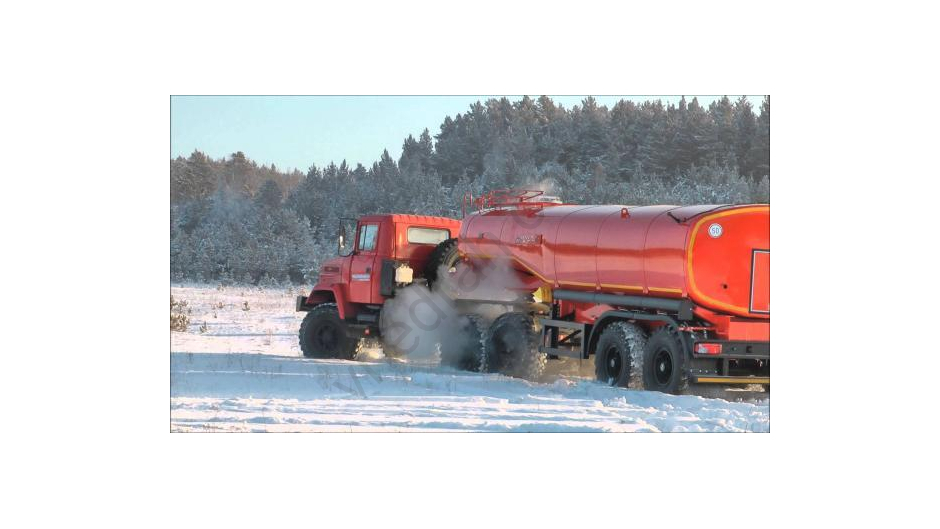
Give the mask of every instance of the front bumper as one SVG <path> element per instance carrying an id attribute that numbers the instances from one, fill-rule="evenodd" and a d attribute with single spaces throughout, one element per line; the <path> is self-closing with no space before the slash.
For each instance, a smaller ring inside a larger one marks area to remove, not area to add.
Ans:
<path id="1" fill-rule="evenodd" d="M 295 302 L 295 312 L 307 312 L 311 309 L 306 303 L 308 298 L 305 296 L 297 296 Z"/>

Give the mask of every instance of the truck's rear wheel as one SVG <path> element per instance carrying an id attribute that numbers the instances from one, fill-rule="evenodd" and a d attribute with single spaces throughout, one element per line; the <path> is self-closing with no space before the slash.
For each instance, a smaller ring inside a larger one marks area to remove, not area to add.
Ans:
<path id="1" fill-rule="evenodd" d="M 456 368 L 461 370 L 478 372 L 483 369 L 484 360 L 483 341 L 486 323 L 480 315 L 470 314 L 460 316 L 459 328 L 444 339 L 440 345 L 442 365 Z"/>
<path id="2" fill-rule="evenodd" d="M 301 325 L 299 333 L 299 340 L 301 351 L 306 358 L 332 358 L 350 360 L 354 358 L 357 352 L 359 340 L 353 339 L 347 336 L 345 323 L 340 319 L 336 303 L 325 303 L 317 306 L 307 313 Z"/>
<path id="3" fill-rule="evenodd" d="M 536 346 L 537 339 L 534 331 L 532 316 L 519 312 L 510 312 L 502 315 L 493 322 L 484 335 L 484 358 L 483 367 L 486 372 L 497 372 L 530 380 L 538 380 L 543 373 L 547 359 L 546 354 L 539 352 Z"/>
<path id="4" fill-rule="evenodd" d="M 429 255 L 425 267 L 424 275 L 428 282 L 428 287 L 433 288 L 434 284 L 440 280 L 439 274 L 441 271 L 448 272 L 453 270 L 459 260 L 458 249 L 458 241 L 455 237 L 439 243 Z"/>
<path id="5" fill-rule="evenodd" d="M 642 369 L 644 389 L 673 394 L 680 394 L 688 388 L 688 374 L 686 366 L 686 356 L 677 332 L 668 326 L 664 326 L 651 335 L 646 345 Z"/>
<path id="6" fill-rule="evenodd" d="M 631 386 L 637 388 L 642 387 L 642 374 L 643 355 L 647 340 L 646 333 L 639 326 L 621 321 L 617 321 L 607 326 L 603 331 L 597 343 L 595 350 L 595 375 L 597 380 L 614 386 L 625 387 Z"/>

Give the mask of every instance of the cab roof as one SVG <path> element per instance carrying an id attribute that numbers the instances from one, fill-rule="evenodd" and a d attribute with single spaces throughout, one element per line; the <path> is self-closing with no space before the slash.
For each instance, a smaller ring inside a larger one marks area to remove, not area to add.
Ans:
<path id="1" fill-rule="evenodd" d="M 454 219 L 445 217 L 421 215 L 403 214 L 376 214 L 374 215 L 365 215 L 360 218 L 363 220 L 370 220 L 374 221 L 383 220 L 389 220 L 394 223 L 413 224 L 421 224 L 435 226 L 444 226 L 449 227 L 455 225 L 459 225 L 461 221 Z"/>

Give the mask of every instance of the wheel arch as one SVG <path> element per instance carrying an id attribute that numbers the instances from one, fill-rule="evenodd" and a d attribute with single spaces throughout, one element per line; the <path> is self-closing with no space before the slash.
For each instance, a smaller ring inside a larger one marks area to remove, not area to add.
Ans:
<path id="1" fill-rule="evenodd" d="M 306 304 L 311 307 L 326 303 L 336 303 L 340 319 L 346 319 L 353 316 L 358 312 L 354 304 L 349 302 L 342 288 L 337 285 L 324 289 L 314 289 L 307 298 Z"/>
<path id="2" fill-rule="evenodd" d="M 596 346 L 599 339 L 605 328 L 612 323 L 619 321 L 626 321 L 635 320 L 639 322 L 644 322 L 646 328 L 650 323 L 659 322 L 679 330 L 679 322 L 670 316 L 663 314 L 651 314 L 631 311 L 617 310 L 610 310 L 601 314 L 595 321 L 591 328 L 588 344 L 587 355 L 589 357 L 595 353 Z M 691 345 L 684 335 L 680 341 L 687 356 L 691 356 Z"/>

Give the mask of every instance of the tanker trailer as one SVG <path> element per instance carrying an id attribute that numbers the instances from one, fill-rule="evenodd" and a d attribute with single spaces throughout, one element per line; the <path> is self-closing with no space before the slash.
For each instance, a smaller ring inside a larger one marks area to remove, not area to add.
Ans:
<path id="1" fill-rule="evenodd" d="M 480 363 L 482 370 L 538 379 L 548 359 L 566 357 L 586 360 L 593 356 L 596 379 L 612 385 L 676 393 L 684 392 L 690 384 L 735 385 L 761 384 L 769 392 L 770 283 L 769 205 L 626 206 L 564 204 L 537 191 L 500 190 L 476 199 L 478 210 L 464 217 L 458 238 L 443 242 L 437 251 L 442 273 L 467 312 L 478 312 L 478 308 L 500 303 L 506 310 L 484 329 Z"/>

